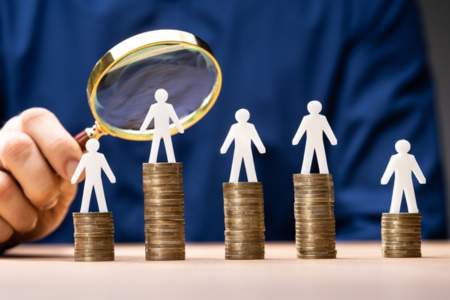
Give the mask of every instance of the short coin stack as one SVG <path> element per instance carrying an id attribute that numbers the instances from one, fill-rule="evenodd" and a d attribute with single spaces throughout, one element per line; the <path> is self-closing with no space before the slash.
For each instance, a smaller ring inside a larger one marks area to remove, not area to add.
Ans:
<path id="1" fill-rule="evenodd" d="M 183 181 L 183 167 L 181 163 L 149 163 L 143 165 L 144 212 L 145 230 L 145 244 L 146 260 L 185 260 L 184 202 Z"/>
<path id="2" fill-rule="evenodd" d="M 239 260 L 264 259 L 265 228 L 264 221 L 264 213 L 263 190 L 261 182 L 240 182 L 236 183 L 223 183 L 224 203 L 225 231 L 225 258 Z"/>
<path id="3" fill-rule="evenodd" d="M 73 213 L 74 228 L 75 256 L 74 254 L 75 261 L 114 261 L 114 231 L 113 216 L 111 212 L 89 212 L 87 213 Z"/>
<path id="4" fill-rule="evenodd" d="M 336 251 L 335 247 L 336 243 L 334 205 L 334 196 L 332 175 L 328 174 L 293 174 L 295 194 L 294 213 L 295 217 L 297 258 L 309 258 L 313 259 L 320 258 L 336 258 Z"/>
<path id="5" fill-rule="evenodd" d="M 382 240 L 383 256 L 387 258 L 398 258 L 417 257 L 421 257 L 421 215 L 418 213 L 382 213 Z"/>

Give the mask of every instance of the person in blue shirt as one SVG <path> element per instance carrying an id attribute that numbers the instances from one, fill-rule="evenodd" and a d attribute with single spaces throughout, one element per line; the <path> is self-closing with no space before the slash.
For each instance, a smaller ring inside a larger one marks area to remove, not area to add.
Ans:
<path id="1" fill-rule="evenodd" d="M 388 210 L 391 191 L 378 184 L 387 158 L 392 154 L 394 141 L 404 137 L 409 140 L 428 180 L 427 184 L 416 187 L 419 208 L 423 215 L 423 236 L 428 239 L 445 237 L 445 201 L 434 104 L 434 93 L 427 62 L 417 3 L 408 0 L 276 1 L 216 1 L 112 0 L 20 1 L 10 0 L 0 2 L 0 111 L 4 126 L 0 132 L 0 243 L 4 248 L 22 242 L 45 238 L 45 242 L 72 242 L 72 221 L 68 212 L 80 208 L 80 197 L 69 181 L 82 152 L 72 135 L 93 123 L 85 95 L 86 81 L 95 62 L 111 47 L 128 37 L 145 31 L 168 28 L 188 31 L 207 41 L 221 65 L 223 73 L 223 88 L 216 105 L 202 121 L 174 139 L 176 158 L 184 164 L 186 227 L 186 238 L 190 241 L 218 241 L 223 239 L 223 201 L 221 187 L 228 176 L 231 154 L 223 158 L 218 151 L 236 110 L 243 107 L 252 112 L 252 119 L 266 145 L 267 155 L 256 158 L 256 168 L 265 188 L 266 235 L 268 240 L 292 240 L 294 233 L 292 173 L 299 172 L 303 148 L 290 146 L 290 142 L 309 100 L 319 99 L 340 144 L 327 151 L 329 166 L 335 182 L 337 235 L 338 239 L 375 239 L 380 237 L 380 214 Z M 101 147 L 117 177 L 117 185 L 105 186 L 108 203 L 115 216 L 117 242 L 143 241 L 143 194 L 141 184 L 141 164 L 147 160 L 148 144 L 104 137 Z"/>

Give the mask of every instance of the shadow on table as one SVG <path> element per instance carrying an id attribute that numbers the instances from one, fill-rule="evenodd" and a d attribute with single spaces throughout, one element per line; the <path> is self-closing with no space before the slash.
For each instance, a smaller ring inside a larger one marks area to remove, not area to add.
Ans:
<path id="1" fill-rule="evenodd" d="M 63 254 L 49 254 L 29 253 L 5 253 L 1 255 L 0 256 L 0 260 L 15 259 L 69 259 L 73 260 L 73 255 Z"/>

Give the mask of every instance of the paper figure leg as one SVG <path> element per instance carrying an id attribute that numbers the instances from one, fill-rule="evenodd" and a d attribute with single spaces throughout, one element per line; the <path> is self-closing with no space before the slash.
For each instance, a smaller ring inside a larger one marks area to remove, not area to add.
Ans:
<path id="1" fill-rule="evenodd" d="M 246 172 L 248 182 L 257 182 L 257 177 L 254 162 L 252 153 L 250 152 L 251 153 L 246 153 L 244 156 L 244 164 Z"/>
<path id="2" fill-rule="evenodd" d="M 416 200 L 415 195 L 414 189 L 412 184 L 410 185 L 408 185 L 405 189 L 405 196 L 409 213 L 418 213 L 418 209 Z"/>
<path id="3" fill-rule="evenodd" d="M 171 138 L 172 137 L 168 134 L 164 136 L 164 142 L 166 153 L 167 159 L 169 163 L 175 163 L 176 161 L 173 147 Z"/>
<path id="4" fill-rule="evenodd" d="M 101 183 L 101 180 L 95 184 L 94 187 L 96 195 L 96 197 L 100 213 L 101 212 L 106 212 L 108 211 L 104 193 L 102 181 Z"/>
<path id="5" fill-rule="evenodd" d="M 321 144 L 317 146 L 315 150 L 317 160 L 319 168 L 319 173 L 322 174 L 328 174 L 329 172 L 327 164 L 327 160 L 325 152 L 324 146 L 325 145 Z"/>
<path id="6" fill-rule="evenodd" d="M 93 185 L 91 184 L 86 180 L 84 186 L 83 194 L 82 198 L 82 202 L 80 211 L 81 213 L 85 213 L 89 212 L 90 199 L 91 197 Z"/>
<path id="7" fill-rule="evenodd" d="M 153 138 L 151 146 L 151 149 L 149 159 L 149 163 L 156 163 L 157 159 L 158 153 L 161 137 L 156 135 Z"/>
<path id="8" fill-rule="evenodd" d="M 242 156 L 238 156 L 235 154 L 233 158 L 232 166 L 230 176 L 229 182 L 233 183 L 237 183 L 239 180 L 239 175 L 241 167 L 242 161 Z"/>
<path id="9" fill-rule="evenodd" d="M 301 174 L 310 174 L 311 170 L 311 166 L 314 152 L 314 148 L 310 144 L 306 143 L 305 148 L 304 154 L 301 171 Z"/>
<path id="10" fill-rule="evenodd" d="M 390 213 L 399 213 L 400 211 L 401 202 L 402 198 L 403 190 L 399 185 L 398 183 L 394 183 L 393 193 L 392 196 L 390 209 Z"/>

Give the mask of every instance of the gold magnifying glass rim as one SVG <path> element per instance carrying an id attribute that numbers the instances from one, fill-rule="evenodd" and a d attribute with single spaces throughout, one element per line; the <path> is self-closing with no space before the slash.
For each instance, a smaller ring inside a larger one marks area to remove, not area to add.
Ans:
<path id="1" fill-rule="evenodd" d="M 166 29 L 145 32 L 131 37 L 116 45 L 100 58 L 92 70 L 88 80 L 87 88 L 87 92 L 90 110 L 95 120 L 95 129 L 91 137 L 98 138 L 105 134 L 129 140 L 140 141 L 145 141 L 152 140 L 153 134 L 153 129 L 147 130 L 141 134 L 131 133 L 131 130 L 125 130 L 109 125 L 100 118 L 95 108 L 95 100 L 97 96 L 97 89 L 101 81 L 111 69 L 127 57 L 143 49 L 153 47 L 164 45 L 180 45 L 200 52 L 207 57 L 213 64 L 217 74 L 216 81 L 212 90 L 197 109 L 188 115 L 179 119 L 184 129 L 191 127 L 205 116 L 209 112 L 216 102 L 220 92 L 222 83 L 222 73 L 219 63 L 213 55 L 207 43 L 191 33 L 178 30 Z M 170 132 L 172 136 L 178 132 L 174 124 L 170 124 Z"/>

